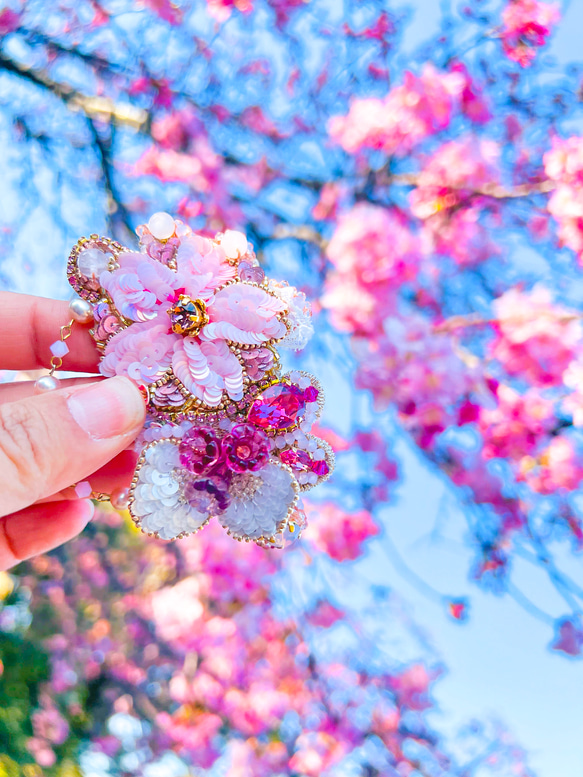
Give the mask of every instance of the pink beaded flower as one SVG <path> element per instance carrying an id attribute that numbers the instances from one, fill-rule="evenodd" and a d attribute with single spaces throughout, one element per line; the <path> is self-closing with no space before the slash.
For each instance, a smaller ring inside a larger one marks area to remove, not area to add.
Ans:
<path id="1" fill-rule="evenodd" d="M 107 341 L 102 371 L 107 376 L 126 374 L 147 385 L 157 381 L 171 370 L 189 392 L 209 406 L 218 407 L 225 392 L 231 400 L 240 400 L 243 395 L 244 366 L 233 347 L 273 344 L 284 337 L 287 331 L 283 316 L 286 310 L 285 302 L 265 287 L 237 278 L 237 266 L 229 262 L 222 247 L 208 239 L 191 234 L 183 237 L 172 258 L 175 269 L 142 254 L 124 252 L 117 256 L 118 268 L 102 272 L 99 277 L 100 283 L 121 315 L 131 324 Z"/>
<path id="2" fill-rule="evenodd" d="M 144 431 L 136 443 L 140 454 L 130 493 L 129 509 L 136 524 L 149 534 L 170 540 L 200 530 L 213 516 L 238 540 L 252 540 L 265 547 L 283 547 L 284 539 L 297 537 L 307 522 L 298 502 L 300 493 L 327 479 L 333 467 L 333 453 L 327 444 L 309 433 L 323 406 L 322 390 L 315 378 L 303 372 L 282 373 L 275 345 L 301 349 L 313 333 L 306 296 L 289 285 L 267 279 L 243 233 L 228 231 L 213 240 L 194 234 L 186 225 L 161 212 L 138 230 L 142 252 L 133 252 L 108 239 L 96 236 L 80 240 L 71 253 L 68 268 L 69 281 L 82 297 L 94 303 L 94 338 L 102 354 L 100 369 L 105 376 L 126 375 L 140 384 L 148 395 L 148 412 Z"/>

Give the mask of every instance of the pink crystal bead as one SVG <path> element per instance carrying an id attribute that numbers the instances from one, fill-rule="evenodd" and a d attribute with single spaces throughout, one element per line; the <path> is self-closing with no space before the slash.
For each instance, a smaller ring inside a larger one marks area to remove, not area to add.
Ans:
<path id="1" fill-rule="evenodd" d="M 280 459 L 289 466 L 296 472 L 307 472 L 311 471 L 314 463 L 308 453 L 302 450 L 294 449 L 285 449 L 280 455 Z"/>
<path id="2" fill-rule="evenodd" d="M 330 470 L 329 466 L 325 460 L 317 460 L 319 461 L 314 461 L 311 468 L 314 473 L 319 477 L 325 476 L 329 474 Z"/>
<path id="3" fill-rule="evenodd" d="M 248 262 L 240 262 L 238 269 L 239 278 L 243 281 L 261 284 L 265 277 L 265 273 L 261 267 L 255 266 Z"/>
<path id="4" fill-rule="evenodd" d="M 262 431 L 251 424 L 247 423 L 234 426 L 230 433 L 223 438 L 222 447 L 226 457 L 226 464 L 233 472 L 256 471 L 264 465 L 269 455 L 270 447 L 268 438 Z"/>
<path id="5" fill-rule="evenodd" d="M 310 403 L 314 402 L 318 399 L 319 393 L 318 389 L 310 385 L 304 391 L 304 397 L 305 401 Z"/>
<path id="6" fill-rule="evenodd" d="M 152 242 L 146 245 L 146 251 L 150 257 L 164 264 L 168 265 L 171 260 L 173 260 L 180 243 L 179 238 L 172 237 L 164 243 L 158 242 Z"/>
<path id="7" fill-rule="evenodd" d="M 202 426 L 193 428 L 182 439 L 179 445 L 180 464 L 190 472 L 197 475 L 208 473 L 218 463 L 221 456 L 221 448 L 220 441 L 214 429 Z"/>
<path id="8" fill-rule="evenodd" d="M 264 429 L 287 429 L 298 423 L 305 411 L 305 404 L 304 393 L 294 385 L 280 383 L 267 388 L 253 404 L 250 409 L 248 416 L 248 420 L 255 425 Z"/>
<path id="9" fill-rule="evenodd" d="M 69 349 L 65 342 L 58 340 L 50 345 L 50 350 L 53 356 L 57 358 L 63 358 L 69 351 Z"/>

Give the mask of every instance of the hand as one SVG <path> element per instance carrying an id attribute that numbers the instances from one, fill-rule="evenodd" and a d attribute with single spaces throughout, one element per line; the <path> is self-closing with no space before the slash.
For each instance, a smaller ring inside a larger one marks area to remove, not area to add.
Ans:
<path id="1" fill-rule="evenodd" d="M 64 380 L 58 390 L 35 396 L 33 381 L 0 384 L 0 570 L 6 569 L 22 560 L 55 547 L 79 533 L 94 514 L 91 500 L 77 498 L 73 485 L 87 479 L 94 491 L 108 493 L 117 487 L 130 485 L 136 455 L 126 449 L 139 433 L 145 419 L 145 404 L 138 387 L 125 377 L 102 379 L 98 377 Z M 67 303 L 0 291 L 0 369 L 31 370 L 49 366 L 51 355 L 49 347 L 58 337 L 60 327 L 70 319 Z M 65 364 L 67 371 L 97 373 L 98 354 L 87 327 L 76 323 L 67 343 L 70 349 Z"/>

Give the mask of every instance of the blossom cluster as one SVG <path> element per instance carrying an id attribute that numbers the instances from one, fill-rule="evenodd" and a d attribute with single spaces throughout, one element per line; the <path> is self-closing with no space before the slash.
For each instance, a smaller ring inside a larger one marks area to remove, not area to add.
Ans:
<path id="1" fill-rule="evenodd" d="M 42 556 L 32 561 L 21 582 L 31 593 L 30 606 L 35 620 L 42 613 L 52 635 L 44 642 L 50 659 L 50 676 L 40 684 L 38 706 L 32 714 L 33 735 L 26 743 L 28 754 L 48 773 L 76 744 L 102 756 L 110 765 L 123 763 L 128 752 L 138 753 L 140 767 L 171 749 L 188 765 L 206 770 L 227 754 L 229 776 L 300 773 L 316 777 L 348 757 L 357 758 L 366 738 L 376 733 L 387 762 L 404 769 L 410 762 L 401 747 L 411 732 L 399 733 L 400 721 L 415 714 L 418 741 L 430 741 L 423 712 L 430 707 L 430 687 L 439 673 L 419 663 L 378 673 L 328 661 L 318 651 L 313 638 L 344 619 L 344 613 L 324 598 L 308 607 L 304 631 L 295 620 L 275 618 L 269 580 L 281 565 L 277 556 L 253 545 L 234 546 L 217 528 L 173 547 L 154 540 L 137 541 L 115 513 L 103 513 L 90 531 L 71 544 L 65 556 Z M 367 514 L 345 516 L 333 505 L 335 519 L 347 525 L 345 547 L 324 533 L 314 540 L 316 548 L 339 560 L 359 556 L 363 539 L 377 531 Z M 91 688 L 96 697 L 93 719 L 79 717 L 79 700 Z M 444 757 L 434 745 L 436 759 Z"/>
<path id="2" fill-rule="evenodd" d="M 499 149 L 496 142 L 467 137 L 443 144 L 435 151 L 420 170 L 415 187 L 410 194 L 411 213 L 423 222 L 423 235 L 426 250 L 452 258 L 458 265 L 477 264 L 484 261 L 498 250 L 489 236 L 489 231 L 484 222 L 491 206 L 486 195 L 487 189 L 499 183 Z"/>
<path id="3" fill-rule="evenodd" d="M 573 136 L 566 139 L 554 137 L 552 142 L 551 149 L 544 154 L 544 170 L 549 179 L 555 183 L 556 187 L 550 198 L 548 205 L 548 210 L 556 220 L 559 226 L 558 234 L 561 242 L 576 253 L 581 263 L 583 259 L 583 140 L 579 137 Z"/>
<path id="4" fill-rule="evenodd" d="M 394 88 L 383 98 L 359 98 L 354 100 L 347 115 L 333 117 L 329 124 L 330 137 L 351 154 L 365 148 L 381 150 L 388 155 L 402 156 L 414 150 L 423 140 L 447 128 L 455 110 L 465 113 L 474 121 L 483 122 L 489 117 L 488 109 L 481 99 L 479 88 L 474 85 L 467 71 L 458 67 L 449 72 L 440 72 L 431 65 L 426 65 L 421 75 L 417 76 L 410 72 L 405 73 L 403 84 Z"/>
<path id="5" fill-rule="evenodd" d="M 509 0 L 502 14 L 503 27 L 501 33 L 504 51 L 509 58 L 524 67 L 531 65 L 537 53 L 537 49 L 544 45 L 560 17 L 559 6 L 555 3 L 540 2 L 542 0 Z"/>

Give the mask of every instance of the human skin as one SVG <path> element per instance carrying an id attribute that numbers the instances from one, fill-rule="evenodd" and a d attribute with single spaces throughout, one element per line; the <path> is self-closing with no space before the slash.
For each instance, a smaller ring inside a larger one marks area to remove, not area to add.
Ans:
<path id="1" fill-rule="evenodd" d="M 125 377 L 102 379 L 96 376 L 63 380 L 58 390 L 36 395 L 33 381 L 0 384 L 0 570 L 4 570 L 26 559 L 55 547 L 77 535 L 93 516 L 92 500 L 78 498 L 73 484 L 88 480 L 93 491 L 107 493 L 130 484 L 136 456 L 127 449 L 142 428 L 145 416 L 145 403 L 137 386 Z M 50 346 L 58 337 L 60 328 L 72 318 L 66 302 L 0 291 L 0 369 L 26 371 L 49 367 L 51 357 Z M 90 326 L 76 323 L 67 344 L 70 350 L 64 360 L 68 372 L 97 373 L 98 354 L 89 332 Z"/>

